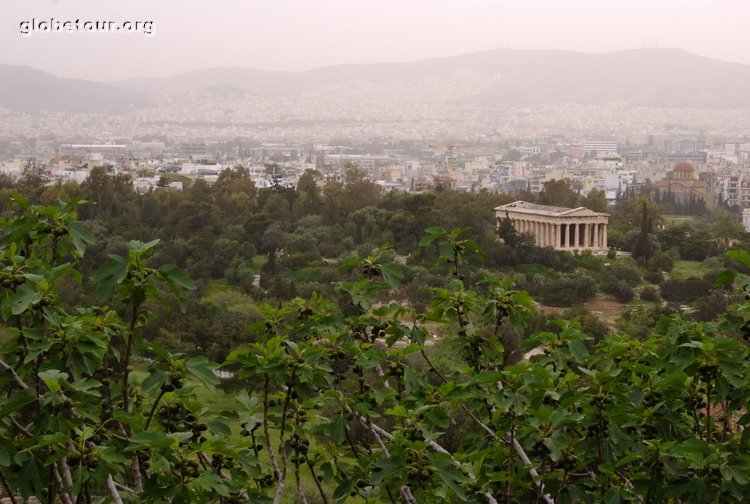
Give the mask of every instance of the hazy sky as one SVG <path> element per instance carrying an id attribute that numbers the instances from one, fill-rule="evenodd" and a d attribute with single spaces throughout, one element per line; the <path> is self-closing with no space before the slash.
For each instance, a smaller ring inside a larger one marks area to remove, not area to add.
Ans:
<path id="1" fill-rule="evenodd" d="M 306 0 L 0 0 L 0 63 L 34 66 L 60 76 L 107 80 L 135 77 L 163 77 L 194 69 L 218 66 L 234 66 L 276 70 L 300 70 L 335 64 L 414 60 L 498 48 L 523 49 L 563 49 L 587 52 L 604 52 L 644 47 L 681 48 L 704 56 L 750 64 L 750 0 Z M 29 36 L 20 35 L 19 23 L 30 19 L 153 21 L 153 36 L 136 33 L 36 33 Z"/>

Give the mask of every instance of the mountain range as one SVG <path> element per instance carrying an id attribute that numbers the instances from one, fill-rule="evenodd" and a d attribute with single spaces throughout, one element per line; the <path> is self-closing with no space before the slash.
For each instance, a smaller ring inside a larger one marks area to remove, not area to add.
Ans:
<path id="1" fill-rule="evenodd" d="M 103 112 L 145 107 L 157 96 L 169 95 L 178 100 L 181 95 L 194 92 L 251 94 L 260 97 L 277 98 L 311 92 L 327 95 L 335 101 L 335 93 L 348 83 L 376 86 L 395 83 L 414 90 L 414 100 L 419 100 L 423 90 L 430 97 L 446 86 L 465 89 L 454 97 L 455 102 L 486 107 L 569 102 L 592 104 L 616 102 L 639 106 L 667 107 L 730 108 L 750 107 L 750 65 L 726 62 L 699 56 L 682 50 L 649 48 L 597 54 L 552 50 L 492 50 L 451 57 L 426 59 L 417 62 L 338 65 L 306 71 L 268 71 L 240 68 L 211 68 L 184 73 L 168 78 L 135 79 L 107 82 L 60 78 L 31 67 L 0 65 L 0 106 L 16 111 L 62 110 L 72 112 Z"/>

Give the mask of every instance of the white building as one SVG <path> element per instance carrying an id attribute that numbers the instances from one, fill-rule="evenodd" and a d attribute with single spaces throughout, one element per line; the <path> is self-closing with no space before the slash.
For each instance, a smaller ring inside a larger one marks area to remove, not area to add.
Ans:
<path id="1" fill-rule="evenodd" d="M 745 208 L 742 213 L 742 222 L 747 232 L 750 232 L 750 208 Z"/>

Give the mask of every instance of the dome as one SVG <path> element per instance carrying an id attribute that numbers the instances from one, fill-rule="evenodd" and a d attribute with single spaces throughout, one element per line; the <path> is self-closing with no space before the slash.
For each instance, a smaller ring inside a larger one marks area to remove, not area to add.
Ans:
<path id="1" fill-rule="evenodd" d="M 696 171 L 692 164 L 683 161 L 678 163 L 674 165 L 673 170 L 673 172 L 692 172 Z"/>

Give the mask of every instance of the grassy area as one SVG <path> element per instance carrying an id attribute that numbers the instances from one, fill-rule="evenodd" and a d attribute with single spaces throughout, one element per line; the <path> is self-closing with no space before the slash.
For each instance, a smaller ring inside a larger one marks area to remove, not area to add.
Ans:
<path id="1" fill-rule="evenodd" d="M 685 260 L 676 260 L 674 263 L 674 267 L 671 272 L 671 276 L 676 279 L 685 279 L 693 277 L 701 277 L 708 271 L 702 262 Z"/>
<path id="2" fill-rule="evenodd" d="M 320 277 L 321 272 L 326 269 L 326 266 L 321 264 L 312 264 L 312 265 L 302 268 L 293 273 L 293 276 L 296 281 L 305 282 L 310 282 L 317 281 Z"/>
<path id="3" fill-rule="evenodd" d="M 233 289 L 226 280 L 222 279 L 208 279 L 206 285 L 206 287 L 203 295 L 207 297 L 213 294 L 221 292 L 225 292 Z"/>
<path id="4" fill-rule="evenodd" d="M 601 271 L 604 267 L 604 260 L 599 257 L 588 255 L 590 256 L 582 256 L 576 256 L 575 259 L 580 266 L 587 269 L 594 271 Z"/>
<path id="5" fill-rule="evenodd" d="M 253 269 L 257 272 L 259 272 L 261 267 L 266 264 L 268 260 L 268 256 L 264 254 L 258 254 L 254 256 L 253 261 Z"/>

